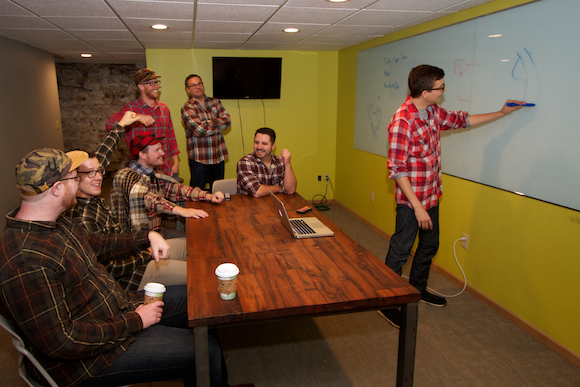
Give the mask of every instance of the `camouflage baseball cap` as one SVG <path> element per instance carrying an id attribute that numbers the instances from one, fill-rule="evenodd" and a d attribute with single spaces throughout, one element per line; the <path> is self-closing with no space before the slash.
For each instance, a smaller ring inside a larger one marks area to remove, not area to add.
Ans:
<path id="1" fill-rule="evenodd" d="M 136 86 L 140 84 L 140 83 L 147 82 L 153 79 L 160 78 L 153 70 L 146 68 L 145 68 L 138 70 L 134 75 L 134 82 Z"/>
<path id="2" fill-rule="evenodd" d="M 45 191 L 67 175 L 71 171 L 77 168 L 88 158 L 88 154 L 83 151 L 72 151 L 66 153 L 57 149 L 49 148 L 43 148 L 31 152 L 18 163 L 15 170 L 16 183 L 22 194 L 26 196 L 31 196 L 39 194 Z"/>

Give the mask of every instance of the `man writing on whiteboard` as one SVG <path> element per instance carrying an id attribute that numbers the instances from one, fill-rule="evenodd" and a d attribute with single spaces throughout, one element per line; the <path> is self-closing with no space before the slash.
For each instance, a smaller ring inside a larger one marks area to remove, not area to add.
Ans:
<path id="1" fill-rule="evenodd" d="M 447 111 L 438 105 L 445 90 L 444 73 L 442 69 L 428 65 L 421 65 L 412 69 L 408 78 L 410 94 L 394 115 L 388 127 L 389 142 L 388 155 L 389 178 L 394 179 L 396 187 L 395 196 L 397 204 L 396 229 L 391 239 L 385 263 L 399 275 L 411 252 L 417 233 L 420 238 L 413 261 L 409 281 L 414 286 L 421 292 L 421 301 L 442 308 L 446 303 L 446 299 L 426 291 L 431 262 L 438 250 L 439 242 L 438 200 L 442 193 L 440 131 L 467 127 L 485 123 L 502 117 L 520 108 L 524 101 L 507 100 L 501 110 L 493 113 L 474 115 L 461 111 Z M 378 312 L 394 326 L 398 328 L 401 322 L 401 312 L 397 309 L 386 309 Z M 507 106 L 512 102 L 517 106 Z"/>

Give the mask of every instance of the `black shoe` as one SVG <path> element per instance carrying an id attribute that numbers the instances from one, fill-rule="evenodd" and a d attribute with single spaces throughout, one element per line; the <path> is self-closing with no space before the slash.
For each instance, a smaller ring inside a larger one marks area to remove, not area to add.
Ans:
<path id="1" fill-rule="evenodd" d="M 402 321 L 402 316 L 400 310 L 395 308 L 396 309 L 387 309 L 379 310 L 377 311 L 379 315 L 388 321 L 392 326 L 399 329 Z"/>
<path id="2" fill-rule="evenodd" d="M 424 290 L 422 291 L 421 292 L 421 302 L 423 302 L 436 307 L 442 307 L 446 305 L 446 299 L 442 297 L 432 294 L 425 290 Z"/>

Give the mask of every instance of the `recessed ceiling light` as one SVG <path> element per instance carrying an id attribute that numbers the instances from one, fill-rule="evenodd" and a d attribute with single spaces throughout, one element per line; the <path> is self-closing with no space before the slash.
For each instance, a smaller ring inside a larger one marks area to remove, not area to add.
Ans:
<path id="1" fill-rule="evenodd" d="M 151 28 L 157 30 L 163 30 L 168 29 L 168 26 L 163 24 L 154 24 L 156 25 L 152 25 Z"/>
<path id="2" fill-rule="evenodd" d="M 92 56 L 92 54 L 88 53 L 84 53 L 80 54 L 81 57 L 86 58 L 91 58 Z"/>
<path id="3" fill-rule="evenodd" d="M 334 3 L 346 2 L 350 0 L 326 0 L 326 1 Z"/>
<path id="4" fill-rule="evenodd" d="M 501 34 L 493 34 L 495 35 L 490 35 L 487 37 L 493 38 L 497 37 L 501 37 L 503 35 Z"/>
<path id="5" fill-rule="evenodd" d="M 284 32 L 289 33 L 296 33 L 300 31 L 299 29 L 295 28 L 287 28 L 283 30 Z"/>

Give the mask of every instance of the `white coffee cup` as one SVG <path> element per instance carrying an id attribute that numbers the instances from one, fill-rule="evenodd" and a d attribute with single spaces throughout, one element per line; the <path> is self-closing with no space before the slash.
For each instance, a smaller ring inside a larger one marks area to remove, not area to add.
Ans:
<path id="1" fill-rule="evenodd" d="M 150 282 L 145 285 L 144 290 L 145 297 L 144 301 L 144 305 L 157 301 L 162 301 L 164 294 L 166 291 L 166 287 L 160 283 Z"/>
<path id="2" fill-rule="evenodd" d="M 230 300 L 236 297 L 237 291 L 237 277 L 239 273 L 239 268 L 235 264 L 231 263 L 223 263 L 218 266 L 215 271 L 217 278 L 218 292 L 220 293 L 220 297 L 225 300 Z"/>

